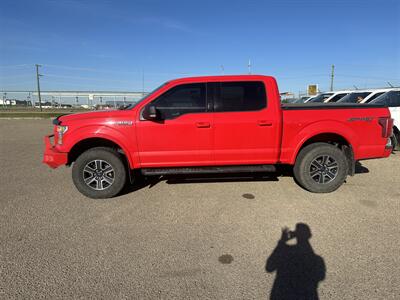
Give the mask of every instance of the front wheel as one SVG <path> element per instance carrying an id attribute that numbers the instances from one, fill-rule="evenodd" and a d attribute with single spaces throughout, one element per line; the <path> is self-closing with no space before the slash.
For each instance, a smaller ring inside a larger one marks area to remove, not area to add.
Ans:
<path id="1" fill-rule="evenodd" d="M 126 180 L 126 169 L 122 161 L 121 155 L 116 151 L 110 148 L 100 147 L 87 150 L 78 157 L 73 166 L 72 171 L 72 179 L 77 189 L 84 195 L 90 198 L 98 199 L 105 198 L 110 198 L 115 196 L 121 191 L 125 184 Z"/>
<path id="2" fill-rule="evenodd" d="M 341 150 L 334 146 L 326 143 L 317 143 L 306 146 L 302 149 L 297 157 L 294 169 L 294 175 L 299 184 L 308 191 L 316 193 L 327 193 L 332 192 L 339 188 L 344 182 L 348 173 L 348 165 L 346 156 Z"/>

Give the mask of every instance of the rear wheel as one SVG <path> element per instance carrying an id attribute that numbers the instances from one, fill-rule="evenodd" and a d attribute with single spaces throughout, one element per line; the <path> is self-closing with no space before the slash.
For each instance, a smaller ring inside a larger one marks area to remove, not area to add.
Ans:
<path id="1" fill-rule="evenodd" d="M 335 191 L 337 189 L 342 185 L 346 178 L 348 173 L 348 165 L 346 156 L 341 150 L 334 146 L 326 143 L 316 143 L 307 146 L 301 150 L 296 160 L 294 168 L 294 175 L 299 184 L 308 191 L 318 193 L 327 193 Z"/>
<path id="2" fill-rule="evenodd" d="M 73 166 L 72 173 L 73 181 L 76 187 L 81 193 L 90 198 L 100 199 L 101 198 L 110 198 L 116 196 L 121 191 L 124 186 L 126 181 L 127 173 L 120 154 L 116 151 L 110 148 L 100 147 L 87 150 L 78 157 Z"/>

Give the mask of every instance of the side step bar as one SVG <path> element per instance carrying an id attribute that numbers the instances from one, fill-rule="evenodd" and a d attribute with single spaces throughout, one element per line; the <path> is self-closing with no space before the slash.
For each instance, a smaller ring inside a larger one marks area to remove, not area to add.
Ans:
<path id="1" fill-rule="evenodd" d="M 147 176 L 152 175 L 167 175 L 190 174 L 205 174 L 228 173 L 239 173 L 262 172 L 275 172 L 277 168 L 273 165 L 234 165 L 232 166 L 217 166 L 195 167 L 185 167 L 163 168 L 147 168 L 141 169 L 142 174 Z"/>

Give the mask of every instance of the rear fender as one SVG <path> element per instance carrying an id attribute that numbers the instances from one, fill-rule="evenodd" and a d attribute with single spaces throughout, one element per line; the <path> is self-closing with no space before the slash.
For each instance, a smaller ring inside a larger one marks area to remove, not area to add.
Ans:
<path id="1" fill-rule="evenodd" d="M 358 140 L 357 136 L 353 130 L 347 126 L 340 122 L 331 120 L 332 121 L 323 121 L 310 124 L 303 128 L 298 134 L 295 139 L 292 143 L 295 145 L 295 149 L 289 159 L 289 164 L 294 164 L 297 156 L 299 152 L 305 143 L 314 137 L 323 134 L 332 134 L 337 135 L 341 137 L 346 140 L 348 144 L 352 147 L 354 154 L 357 150 Z"/>

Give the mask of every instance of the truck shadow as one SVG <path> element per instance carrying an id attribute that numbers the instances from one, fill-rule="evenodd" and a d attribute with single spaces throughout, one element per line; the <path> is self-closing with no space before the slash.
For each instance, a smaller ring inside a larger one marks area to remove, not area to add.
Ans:
<path id="1" fill-rule="evenodd" d="M 127 194 L 146 188 L 151 188 L 159 183 L 164 181 L 168 184 L 188 184 L 192 183 L 200 184 L 205 183 L 228 182 L 262 182 L 279 181 L 278 177 L 283 175 L 279 173 L 241 173 L 239 174 L 205 174 L 175 175 L 154 176 L 140 177 L 132 184 L 127 183 L 123 190 L 119 196 Z"/>
<path id="2" fill-rule="evenodd" d="M 270 173 L 246 173 L 224 174 L 196 174 L 176 175 L 150 176 L 144 177 L 139 175 L 134 177 L 138 179 L 132 184 L 127 184 L 120 195 L 124 195 L 146 188 L 151 188 L 163 181 L 169 184 L 186 184 L 195 183 L 199 184 L 204 183 L 231 182 L 278 182 L 280 177 L 293 177 L 293 169 L 291 166 L 281 165 L 283 166 L 278 166 L 276 172 Z M 364 167 L 361 163 L 357 162 L 356 165 L 356 174 L 369 173 L 368 168 Z"/>
<path id="3" fill-rule="evenodd" d="M 364 166 L 359 162 L 357 160 L 355 167 L 355 173 L 358 174 L 369 173 L 369 169 Z"/>

